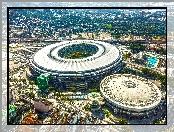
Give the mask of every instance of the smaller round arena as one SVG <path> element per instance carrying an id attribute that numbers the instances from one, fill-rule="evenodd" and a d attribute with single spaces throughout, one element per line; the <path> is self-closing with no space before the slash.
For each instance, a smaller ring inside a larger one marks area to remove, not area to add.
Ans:
<path id="1" fill-rule="evenodd" d="M 141 77 L 129 74 L 116 74 L 105 77 L 102 81 L 101 80 L 100 87 L 101 95 L 105 98 L 108 103 L 112 106 L 116 108 L 120 108 L 120 109 L 132 112 L 138 112 L 136 113 L 146 112 L 155 109 L 159 104 L 161 100 L 161 92 L 157 86 L 148 80 Z"/>

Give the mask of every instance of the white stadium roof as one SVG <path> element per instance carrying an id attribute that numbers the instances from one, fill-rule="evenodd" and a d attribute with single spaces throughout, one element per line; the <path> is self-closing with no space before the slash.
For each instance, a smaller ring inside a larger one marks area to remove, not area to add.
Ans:
<path id="1" fill-rule="evenodd" d="M 45 47 L 37 52 L 33 57 L 34 62 L 39 66 L 43 67 L 45 69 L 59 71 L 82 71 L 94 69 L 106 66 L 106 65 L 110 64 L 120 57 L 121 55 L 118 49 L 114 46 L 108 43 L 103 42 L 99 41 L 89 40 L 75 40 L 71 41 L 66 41 L 50 45 Z M 58 51 L 64 47 L 69 45 L 76 44 L 82 44 L 80 43 L 84 43 L 91 44 L 97 46 L 99 50 L 98 50 L 96 54 L 93 55 L 86 58 L 80 59 L 68 59 L 62 58 L 58 56 Z M 49 53 L 57 59 L 50 58 L 48 55 Z M 55 46 L 56 48 L 50 53 L 50 50 L 54 48 Z"/>

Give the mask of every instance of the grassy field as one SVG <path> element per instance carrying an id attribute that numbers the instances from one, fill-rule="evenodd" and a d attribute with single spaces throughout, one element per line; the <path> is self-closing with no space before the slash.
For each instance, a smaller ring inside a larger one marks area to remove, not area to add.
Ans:
<path id="1" fill-rule="evenodd" d="M 67 59 L 80 59 L 85 58 L 92 55 L 90 54 L 92 53 L 86 52 L 75 52 L 71 53 L 64 57 Z"/>

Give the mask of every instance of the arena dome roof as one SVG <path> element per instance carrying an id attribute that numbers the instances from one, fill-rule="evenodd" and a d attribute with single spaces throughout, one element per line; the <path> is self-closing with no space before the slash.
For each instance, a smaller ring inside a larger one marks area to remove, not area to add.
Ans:
<path id="1" fill-rule="evenodd" d="M 121 108 L 138 112 L 144 111 L 152 109 L 158 105 L 160 103 L 161 99 L 161 92 L 157 86 L 151 82 L 146 79 L 142 78 L 141 77 L 129 74 L 116 74 L 105 77 L 101 82 L 100 87 L 100 88 L 102 95 L 104 98 L 116 106 Z"/>

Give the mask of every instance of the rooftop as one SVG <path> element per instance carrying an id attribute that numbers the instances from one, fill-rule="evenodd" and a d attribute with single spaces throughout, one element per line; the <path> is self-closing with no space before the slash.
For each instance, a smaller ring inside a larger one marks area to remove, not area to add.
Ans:
<path id="1" fill-rule="evenodd" d="M 141 77 L 129 74 L 114 74 L 116 75 L 111 75 L 104 78 L 101 83 L 100 86 L 101 91 L 103 96 L 112 102 L 113 102 L 117 105 L 116 106 L 126 109 L 136 111 L 143 111 L 154 108 L 155 107 L 160 103 L 161 99 L 161 92 L 156 85 L 149 81 L 149 80 L 142 78 Z"/>

